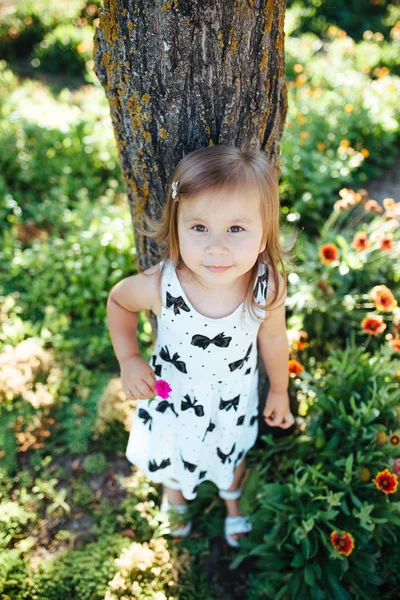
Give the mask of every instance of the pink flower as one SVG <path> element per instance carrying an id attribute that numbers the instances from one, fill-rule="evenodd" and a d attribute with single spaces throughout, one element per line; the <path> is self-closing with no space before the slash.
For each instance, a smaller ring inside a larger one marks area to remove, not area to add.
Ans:
<path id="1" fill-rule="evenodd" d="M 161 398 L 165 399 L 169 398 L 169 395 L 172 390 L 171 386 L 169 385 L 167 381 L 161 379 L 156 381 L 156 387 L 157 395 L 161 396 Z"/>
<path id="2" fill-rule="evenodd" d="M 394 462 L 393 470 L 396 475 L 400 476 L 400 458 L 396 458 Z"/>

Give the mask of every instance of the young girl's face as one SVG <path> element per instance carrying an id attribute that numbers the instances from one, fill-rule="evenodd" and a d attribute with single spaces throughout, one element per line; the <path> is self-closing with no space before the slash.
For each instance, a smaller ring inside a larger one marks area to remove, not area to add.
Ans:
<path id="1" fill-rule="evenodd" d="M 187 267 L 207 284 L 218 285 L 226 285 L 248 272 L 256 262 L 259 253 L 265 249 L 265 244 L 261 244 L 263 232 L 260 207 L 260 193 L 254 189 L 246 192 L 220 190 L 218 191 L 205 191 L 181 203 L 178 216 L 178 232 L 181 256 Z M 212 270 L 207 267 L 230 267 L 225 270 Z"/>

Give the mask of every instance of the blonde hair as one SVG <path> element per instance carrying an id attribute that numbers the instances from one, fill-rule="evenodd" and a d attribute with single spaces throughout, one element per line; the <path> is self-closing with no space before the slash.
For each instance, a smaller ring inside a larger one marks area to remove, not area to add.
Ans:
<path id="1" fill-rule="evenodd" d="M 167 260 L 171 261 L 178 273 L 184 264 L 180 253 L 178 233 L 178 222 L 179 206 L 182 201 L 187 202 L 201 192 L 207 191 L 234 190 L 258 187 L 261 197 L 261 211 L 263 226 L 262 244 L 266 244 L 265 250 L 259 254 L 254 265 L 246 291 L 243 310 L 249 309 L 251 316 L 257 318 L 256 310 L 268 311 L 282 296 L 286 288 L 286 270 L 284 262 L 288 258 L 291 248 L 284 248 L 280 241 L 280 207 L 278 186 L 279 180 L 279 171 L 263 151 L 256 149 L 242 150 L 235 146 L 223 145 L 216 145 L 198 149 L 183 157 L 174 170 L 168 192 L 167 201 L 163 207 L 161 216 L 157 222 L 152 221 L 146 214 L 144 218 L 148 230 L 137 228 L 138 232 L 155 240 L 160 247 L 162 264 L 159 275 L 161 280 Z M 271 266 L 275 287 L 271 301 L 263 306 L 257 302 L 254 295 L 254 289 L 260 266 L 263 263 Z M 279 297 L 279 288 L 278 263 L 282 265 L 283 277 L 283 288 Z M 175 186 L 177 193 L 173 199 L 172 182 L 177 182 Z"/>

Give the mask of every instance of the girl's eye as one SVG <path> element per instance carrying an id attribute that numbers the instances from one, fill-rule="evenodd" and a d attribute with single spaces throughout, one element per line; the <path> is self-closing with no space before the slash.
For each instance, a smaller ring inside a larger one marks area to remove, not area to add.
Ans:
<path id="1" fill-rule="evenodd" d="M 199 227 L 204 229 L 206 227 L 204 226 L 199 224 L 192 227 L 192 229 L 196 231 L 199 231 L 195 228 Z M 238 228 L 242 230 L 244 229 L 240 226 L 231 226 L 230 229 L 234 228 Z M 202 232 L 204 231 L 200 231 L 198 232 Z"/>

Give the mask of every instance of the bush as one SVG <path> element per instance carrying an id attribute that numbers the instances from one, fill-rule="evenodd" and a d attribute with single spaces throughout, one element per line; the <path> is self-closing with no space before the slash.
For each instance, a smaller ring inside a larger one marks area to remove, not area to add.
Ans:
<path id="1" fill-rule="evenodd" d="M 400 349 L 400 310 L 397 297 L 400 301 L 400 238 L 399 223 L 395 216 L 400 216 L 400 204 L 391 199 L 385 201 L 386 209 L 382 209 L 377 203 L 366 196 L 344 188 L 340 193 L 342 198 L 335 203 L 334 209 L 316 239 L 310 241 L 305 237 L 301 241 L 296 272 L 289 276 L 290 286 L 287 305 L 293 315 L 292 324 L 296 323 L 296 329 L 305 330 L 310 337 L 310 352 L 318 359 L 324 357 L 329 346 L 342 344 L 352 331 L 358 344 L 367 342 L 372 350 L 378 350 L 383 343 L 397 353 Z"/>
<path id="2" fill-rule="evenodd" d="M 370 29 L 381 32 L 385 35 L 389 34 L 389 29 L 400 15 L 400 10 L 396 2 L 388 0 L 379 0 L 375 2 L 365 2 L 365 0 L 288 0 L 288 9 L 295 12 L 297 19 L 296 25 L 291 32 L 297 35 L 306 32 L 311 32 L 321 37 L 325 35 L 330 25 L 334 24 L 345 30 L 350 36 L 356 39 L 360 39 L 364 31 Z"/>
<path id="3" fill-rule="evenodd" d="M 396 475 L 389 475 L 394 484 L 394 493 L 383 491 L 373 479 L 386 469 L 393 474 L 395 458 L 400 457 L 400 448 L 395 441 L 389 443 L 389 436 L 397 432 L 400 424 L 398 386 L 394 375 L 399 362 L 390 361 L 386 349 L 373 355 L 356 346 L 352 339 L 343 350 L 331 350 L 326 361 L 302 376 L 303 394 L 307 396 L 307 412 L 294 436 L 274 439 L 270 433 L 262 438 L 265 444 L 254 457 L 254 470 L 247 482 L 247 489 L 243 495 L 244 509 L 252 511 L 253 530 L 250 536 L 239 540 L 242 548 L 230 568 L 236 567 L 246 556 L 257 557 L 256 568 L 265 583 L 265 590 L 276 600 L 284 598 L 300 600 L 340 598 L 376 598 L 376 586 L 382 583 L 382 578 L 376 571 L 377 559 L 388 540 L 397 539 L 400 534 L 400 507 Z M 332 532 L 347 533 L 348 548 L 337 547 L 331 538 Z M 363 584 L 370 586 L 367 595 Z"/>
<path id="4" fill-rule="evenodd" d="M 38 69 L 51 73 L 63 73 L 74 76 L 84 76 L 86 69 L 89 65 L 88 61 L 92 60 L 93 46 L 93 30 L 90 26 L 84 27 L 76 27 L 72 25 L 59 25 L 53 31 L 49 32 L 39 44 L 37 44 L 34 50 L 34 57 L 40 61 Z"/>
<path id="5" fill-rule="evenodd" d="M 1 209 L 7 220 L 1 224 L 1 228 L 19 224 L 22 229 L 34 225 L 41 229 L 58 231 L 71 220 L 69 210 L 78 206 L 87 198 L 98 198 L 110 188 L 120 194 L 123 190 L 115 140 L 111 125 L 108 105 L 101 88 L 92 86 L 75 95 L 65 88 L 56 99 L 41 84 L 31 81 L 26 81 L 20 85 L 11 77 L 5 63 L 0 61 L 0 99 L 6 97 L 0 109 L 0 144 L 2 148 L 0 159 L 0 188 L 4 187 L 5 199 L 0 202 Z"/>
<path id="6" fill-rule="evenodd" d="M 60 23 L 68 23 L 82 11 L 87 3 L 82 0 L 59 0 L 51 2 L 47 0 L 18 0 L 18 2 L 12 2 L 2 10 L 2 18 L 0 24 L 0 54 L 2 58 L 8 60 L 28 55 L 34 44 L 40 42 L 48 31 Z"/>
<path id="7" fill-rule="evenodd" d="M 367 179 L 379 176 L 384 168 L 391 166 L 399 154 L 397 141 L 400 129 L 400 114 L 398 100 L 400 89 L 400 79 L 384 71 L 372 80 L 367 72 L 362 72 L 355 65 L 355 46 L 353 40 L 338 32 L 333 35 L 332 41 L 323 45 L 314 35 L 304 35 L 301 39 L 288 38 L 286 42 L 289 103 L 287 122 L 283 135 L 281 149 L 282 180 L 280 186 L 282 202 L 286 213 L 293 213 L 291 220 L 297 219 L 310 235 L 315 235 L 330 212 L 330 197 L 344 186 L 362 185 Z"/>

